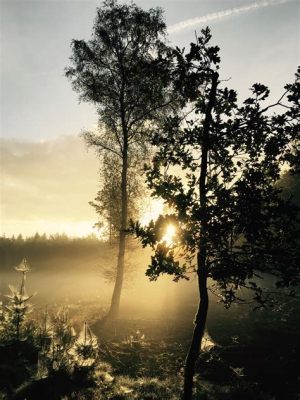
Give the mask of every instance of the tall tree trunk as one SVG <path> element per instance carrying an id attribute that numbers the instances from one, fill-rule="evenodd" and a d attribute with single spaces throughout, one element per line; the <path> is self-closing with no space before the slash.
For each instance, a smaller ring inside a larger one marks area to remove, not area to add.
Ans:
<path id="1" fill-rule="evenodd" d="M 107 318 L 114 319 L 118 317 L 120 304 L 121 293 L 123 284 L 124 274 L 124 261 L 125 257 L 126 237 L 126 233 L 128 213 L 128 204 L 127 183 L 128 161 L 128 149 L 126 144 L 123 150 L 122 168 L 121 189 L 121 223 L 119 237 L 119 245 L 116 278 L 111 303 L 110 309 Z"/>
<path id="2" fill-rule="evenodd" d="M 128 214 L 128 197 L 127 186 L 128 164 L 128 131 L 126 123 L 126 115 L 124 103 L 125 93 L 125 88 L 126 80 L 122 57 L 120 60 L 120 68 L 122 76 L 122 84 L 120 96 L 120 117 L 122 128 L 123 145 L 122 152 L 122 163 L 121 186 L 121 210 L 120 223 L 119 246 L 116 277 L 113 294 L 112 296 L 110 309 L 108 315 L 108 319 L 114 319 L 118 317 L 119 312 L 121 295 L 123 283 L 124 275 L 125 252 L 126 242 L 126 234 Z"/>
<path id="3" fill-rule="evenodd" d="M 209 300 L 207 286 L 208 269 L 207 268 L 207 230 L 208 218 L 206 209 L 207 205 L 207 193 L 206 183 L 208 162 L 209 144 L 209 135 L 212 118 L 212 111 L 215 104 L 218 81 L 219 74 L 216 71 L 212 76 L 212 81 L 208 105 L 207 106 L 203 128 L 203 135 L 199 140 L 201 147 L 201 159 L 199 185 L 199 194 L 202 219 L 201 217 L 200 236 L 199 251 L 197 255 L 197 269 L 199 296 L 199 302 L 198 309 L 194 323 L 194 329 L 190 348 L 186 358 L 184 378 L 184 389 L 183 400 L 192 400 L 193 381 L 195 370 L 195 366 L 199 356 L 203 337 L 205 329 L 208 310 Z"/>

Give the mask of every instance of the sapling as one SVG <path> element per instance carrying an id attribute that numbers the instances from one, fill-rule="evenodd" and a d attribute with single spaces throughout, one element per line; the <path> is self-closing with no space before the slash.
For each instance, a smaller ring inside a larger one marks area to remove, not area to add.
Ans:
<path id="1" fill-rule="evenodd" d="M 49 368 L 49 372 L 53 371 L 64 370 L 72 370 L 73 368 L 72 361 L 69 355 L 70 350 L 74 344 L 76 335 L 76 333 L 74 329 L 70 323 L 68 313 L 66 309 L 62 307 L 52 319 L 52 329 L 53 331 L 51 345 L 48 352 L 47 357 L 50 362 Z"/>
<path id="2" fill-rule="evenodd" d="M 19 289 L 13 285 L 9 285 L 11 293 L 5 296 L 9 299 L 9 303 L 6 306 L 7 314 L 4 320 L 8 327 L 10 332 L 12 331 L 13 335 L 17 340 L 24 339 L 22 335 L 22 327 L 27 315 L 32 311 L 32 305 L 28 302 L 33 295 L 28 295 L 26 289 L 25 285 L 26 279 L 26 275 L 30 270 L 29 266 L 25 257 L 20 264 L 14 269 L 22 274 L 22 278 L 21 283 Z"/>
<path id="3" fill-rule="evenodd" d="M 83 367 L 93 367 L 96 363 L 98 348 L 98 342 L 97 338 L 88 325 L 87 322 L 84 322 L 84 325 L 70 352 L 71 355 L 73 356 L 75 365 L 80 368 Z"/>
<path id="4" fill-rule="evenodd" d="M 38 361 L 37 372 L 37 378 L 44 378 L 48 376 L 48 370 L 51 369 L 50 366 L 52 367 L 52 361 L 48 356 L 51 351 L 52 347 L 52 342 L 54 333 L 53 332 L 53 327 L 49 317 L 48 308 L 46 307 L 42 323 L 39 330 L 39 339 L 38 337 L 39 347 Z"/>

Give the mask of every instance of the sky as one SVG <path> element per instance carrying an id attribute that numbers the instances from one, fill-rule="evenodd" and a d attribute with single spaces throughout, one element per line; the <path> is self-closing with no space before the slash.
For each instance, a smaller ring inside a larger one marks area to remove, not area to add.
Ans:
<path id="1" fill-rule="evenodd" d="M 0 161 L 0 198 L 1 202 L 0 225 L 0 234 L 17 234 L 30 235 L 37 231 L 41 233 L 65 232 L 69 234 L 80 235 L 90 232 L 97 217 L 88 202 L 94 198 L 99 187 L 98 176 L 99 164 L 94 153 L 87 150 L 79 135 L 82 130 L 93 128 L 97 122 L 97 116 L 93 106 L 78 102 L 78 97 L 64 75 L 64 69 L 69 63 L 71 39 L 89 39 L 97 6 L 101 6 L 101 2 L 88 0 L 0 0 L 1 63 L 0 68 L 0 136 L 1 140 Z M 293 80 L 293 76 L 300 61 L 300 0 L 144 0 L 140 0 L 135 3 L 145 9 L 158 6 L 163 8 L 169 34 L 170 44 L 188 48 L 196 33 L 209 24 L 213 35 L 212 41 L 221 47 L 221 79 L 230 79 L 227 85 L 237 90 L 241 99 L 246 97 L 252 84 L 259 81 L 269 86 L 273 100 L 280 97 L 284 84 Z"/>

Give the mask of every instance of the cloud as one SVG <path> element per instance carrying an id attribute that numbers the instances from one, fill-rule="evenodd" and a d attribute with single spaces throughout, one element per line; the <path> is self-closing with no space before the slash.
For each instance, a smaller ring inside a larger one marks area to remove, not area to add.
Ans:
<path id="1" fill-rule="evenodd" d="M 1 139 L 1 167 L 0 172 L 1 186 L 0 190 L 1 206 L 0 222 L 1 226 L 0 235 L 4 232 L 8 235 L 21 233 L 27 235 L 38 231 L 43 232 L 68 231 L 68 233 L 77 226 L 86 227 L 88 223 L 92 226 L 96 218 L 94 211 L 88 202 L 94 198 L 99 185 L 98 180 L 99 162 L 92 151 L 87 151 L 82 139 L 75 136 L 62 136 L 57 139 L 39 142 L 28 142 L 17 140 Z"/>
<path id="2" fill-rule="evenodd" d="M 286 3 L 292 0 L 266 0 L 263 1 L 252 3 L 246 6 L 238 7 L 224 10 L 209 14 L 203 16 L 185 20 L 170 26 L 169 25 L 168 32 L 169 34 L 173 33 L 177 33 L 200 24 L 205 24 L 216 21 L 222 20 L 227 17 L 236 16 L 267 7 Z"/>

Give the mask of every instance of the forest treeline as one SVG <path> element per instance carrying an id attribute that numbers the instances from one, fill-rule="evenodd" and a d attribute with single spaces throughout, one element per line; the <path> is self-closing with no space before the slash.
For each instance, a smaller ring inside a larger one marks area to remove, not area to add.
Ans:
<path id="1" fill-rule="evenodd" d="M 27 258 L 35 270 L 40 270 L 46 261 L 52 261 L 51 269 L 56 267 L 55 260 L 60 260 L 64 259 L 69 261 L 66 263 L 58 263 L 56 268 L 65 269 L 66 265 L 76 259 L 96 258 L 105 252 L 112 249 L 106 241 L 102 241 L 95 235 L 89 235 L 85 237 L 69 237 L 64 234 L 49 235 L 37 233 L 30 237 L 23 238 L 22 235 L 8 237 L 0 236 L 0 265 L 1 271 L 12 271 L 12 268 L 20 263 L 23 258 Z"/>

